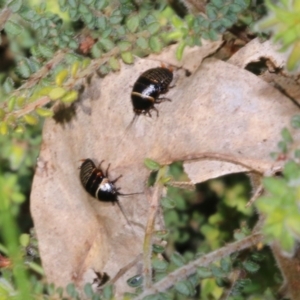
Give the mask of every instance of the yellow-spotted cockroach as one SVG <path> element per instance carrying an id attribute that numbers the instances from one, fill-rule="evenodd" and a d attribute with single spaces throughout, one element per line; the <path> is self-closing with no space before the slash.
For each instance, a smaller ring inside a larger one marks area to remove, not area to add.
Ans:
<path id="1" fill-rule="evenodd" d="M 122 175 L 115 179 L 111 181 L 108 177 L 108 172 L 110 164 L 108 166 L 104 174 L 101 168 L 102 160 L 98 168 L 91 159 L 84 159 L 80 167 L 80 179 L 83 186 L 88 193 L 95 198 L 101 201 L 108 202 L 117 203 L 120 209 L 128 223 L 129 222 L 123 210 L 123 209 L 118 200 L 118 196 L 128 196 L 130 195 L 141 194 L 139 193 L 123 194 L 119 192 L 120 188 L 116 188 L 114 184 Z"/>
<path id="2" fill-rule="evenodd" d="M 131 99 L 135 115 L 147 114 L 151 117 L 150 110 L 155 110 L 158 117 L 158 110 L 154 106 L 154 104 L 158 104 L 164 101 L 172 101 L 167 98 L 159 98 L 160 95 L 168 92 L 169 86 L 173 79 L 173 74 L 172 70 L 165 67 L 156 67 L 148 70 L 141 74 L 135 83 L 131 95 Z"/>

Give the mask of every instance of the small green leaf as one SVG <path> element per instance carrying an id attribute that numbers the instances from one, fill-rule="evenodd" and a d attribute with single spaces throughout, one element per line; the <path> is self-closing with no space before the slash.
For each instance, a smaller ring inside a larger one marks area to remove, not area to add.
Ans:
<path id="1" fill-rule="evenodd" d="M 167 230 L 158 230 L 160 231 L 155 231 L 156 238 L 157 237 L 163 239 L 164 239 L 169 235 L 169 231 Z"/>
<path id="2" fill-rule="evenodd" d="M 289 192 L 286 181 L 284 179 L 280 178 L 267 177 L 263 179 L 263 184 L 266 190 L 273 194 L 274 195 L 278 196 L 282 196 Z"/>
<path id="3" fill-rule="evenodd" d="M 91 61 L 89 58 L 87 58 L 83 60 L 82 63 L 82 69 L 85 69 L 90 65 Z"/>
<path id="4" fill-rule="evenodd" d="M 76 288 L 74 284 L 75 283 L 69 283 L 66 288 L 67 294 L 72 297 L 74 298 L 77 297 L 77 293 L 78 294 L 76 290 Z"/>
<path id="5" fill-rule="evenodd" d="M 158 259 L 159 258 L 155 258 L 153 259 L 152 260 L 152 265 L 154 269 L 158 271 L 162 271 L 166 270 L 166 269 L 168 265 L 168 263 L 166 261 Z"/>
<path id="6" fill-rule="evenodd" d="M 39 116 L 44 117 L 52 117 L 54 113 L 53 112 L 51 109 L 41 108 L 43 107 L 39 107 L 35 109 L 36 112 Z"/>
<path id="7" fill-rule="evenodd" d="M 49 59 L 53 57 L 54 56 L 54 52 L 53 51 L 50 47 L 46 46 L 43 44 L 38 44 L 38 50 L 41 56 L 47 59 Z"/>
<path id="8" fill-rule="evenodd" d="M 132 45 L 130 42 L 126 41 L 121 41 L 123 42 L 118 43 L 118 47 L 120 50 L 121 51 L 129 51 L 127 50 L 131 49 Z"/>
<path id="9" fill-rule="evenodd" d="M 18 125 L 14 130 L 16 133 L 20 134 L 24 133 L 24 127 L 22 125 Z"/>
<path id="10" fill-rule="evenodd" d="M 256 263 L 250 260 L 247 260 L 242 263 L 244 264 L 242 264 L 246 271 L 250 272 L 248 273 L 253 273 L 257 272 L 260 268 L 259 264 Z"/>
<path id="11" fill-rule="evenodd" d="M 148 48 L 148 40 L 142 37 L 139 37 L 136 42 L 137 46 L 144 50 Z"/>
<path id="12" fill-rule="evenodd" d="M 162 50 L 162 46 L 163 46 L 160 40 L 157 36 L 151 36 L 149 40 L 149 45 L 150 47 L 153 51 L 158 53 L 159 52 Z"/>
<path id="13" fill-rule="evenodd" d="M 24 115 L 23 118 L 27 124 L 32 125 L 36 125 L 38 122 L 38 118 L 35 116 L 28 114 L 26 115 Z"/>
<path id="14" fill-rule="evenodd" d="M 8 5 L 8 9 L 9 7 L 12 11 L 14 13 L 18 12 L 22 6 L 22 2 L 24 1 L 21 0 L 12 0 Z"/>
<path id="15" fill-rule="evenodd" d="M 153 252 L 158 253 L 163 253 L 165 250 L 166 249 L 162 246 L 157 244 L 153 244 L 152 246 Z"/>
<path id="16" fill-rule="evenodd" d="M 143 282 L 143 276 L 139 274 L 140 275 L 136 275 L 132 277 L 127 280 L 127 284 L 131 287 L 136 287 L 140 286 Z"/>
<path id="17" fill-rule="evenodd" d="M 197 269 L 197 273 L 200 278 L 208 278 L 213 276 L 211 270 L 206 267 L 198 267 Z"/>
<path id="18" fill-rule="evenodd" d="M 14 88 L 14 82 L 12 78 L 11 77 L 7 77 L 4 83 L 3 84 L 3 88 L 6 94 L 8 94 L 12 92 Z"/>
<path id="19" fill-rule="evenodd" d="M 8 111 L 8 112 L 12 112 L 14 109 L 16 101 L 16 97 L 11 97 L 8 101 L 7 105 Z"/>
<path id="20" fill-rule="evenodd" d="M 298 129 L 300 128 L 300 115 L 297 115 L 293 116 L 291 120 L 291 124 L 293 128 Z"/>
<path id="21" fill-rule="evenodd" d="M 162 166 L 160 164 L 149 158 L 146 158 L 144 161 L 144 165 L 149 169 L 155 171 L 159 170 Z"/>
<path id="22" fill-rule="evenodd" d="M 61 70 L 55 77 L 55 83 L 59 86 L 61 86 L 67 77 L 68 75 L 68 71 L 65 69 Z"/>
<path id="23" fill-rule="evenodd" d="M 30 239 L 30 235 L 28 234 L 21 234 L 19 239 L 20 241 L 21 246 L 26 247 L 29 245 Z"/>
<path id="24" fill-rule="evenodd" d="M 147 31 L 152 35 L 156 34 L 159 30 L 160 28 L 160 24 L 157 22 L 155 22 L 153 23 L 148 26 L 147 27 Z"/>
<path id="25" fill-rule="evenodd" d="M 132 16 L 126 20 L 126 25 L 129 31 L 132 33 L 136 32 L 137 29 L 139 25 L 140 19 L 139 21 L 139 17 L 138 15 L 134 15 Z"/>
<path id="26" fill-rule="evenodd" d="M 17 71 L 20 75 L 21 76 L 24 78 L 29 78 L 31 74 L 31 69 L 29 64 L 27 60 L 28 59 L 23 59 L 18 62 L 18 63 Z"/>
<path id="27" fill-rule="evenodd" d="M 6 135 L 8 132 L 8 126 L 6 122 L 1 122 L 0 125 L 0 134 L 2 135 Z"/>
<path id="28" fill-rule="evenodd" d="M 225 277 L 226 275 L 226 273 L 219 267 L 215 265 L 212 265 L 211 268 L 212 274 L 216 277 Z"/>
<path id="29" fill-rule="evenodd" d="M 183 281 L 181 281 L 175 284 L 175 289 L 180 293 L 186 296 L 193 295 L 194 292 L 194 288 L 191 283 L 187 280 Z"/>
<path id="30" fill-rule="evenodd" d="M 114 57 L 110 57 L 109 62 L 108 60 L 109 66 L 110 66 L 112 70 L 116 71 L 120 70 L 120 65 L 119 60 Z"/>
<path id="31" fill-rule="evenodd" d="M 134 60 L 133 56 L 131 52 L 127 51 L 128 52 L 123 52 L 121 53 L 121 57 L 124 63 L 128 64 L 132 64 L 134 61 Z"/>
<path id="32" fill-rule="evenodd" d="M 71 76 L 74 78 L 76 78 L 76 75 L 80 65 L 79 61 L 75 61 L 72 65 L 71 70 Z"/>
<path id="33" fill-rule="evenodd" d="M 61 98 L 65 95 L 66 95 L 67 92 L 68 91 L 61 87 L 55 87 L 57 88 L 53 88 L 49 94 L 49 98 L 52 100 L 57 100 Z"/>
<path id="34" fill-rule="evenodd" d="M 94 295 L 94 293 L 91 283 L 86 283 L 84 287 L 84 292 L 87 297 L 90 298 Z"/>
<path id="35" fill-rule="evenodd" d="M 10 20 L 8 20 L 5 24 L 4 28 L 6 33 L 9 34 L 13 35 L 17 35 L 21 34 L 23 30 L 21 26 L 18 24 Z"/>
<path id="36" fill-rule="evenodd" d="M 70 90 L 72 91 L 68 91 L 61 99 L 62 102 L 65 103 L 71 103 L 77 100 L 78 98 L 78 92 L 74 90 Z"/>
<path id="37" fill-rule="evenodd" d="M 176 51 L 176 57 L 178 61 L 179 59 L 179 62 L 182 58 L 184 50 L 186 46 L 186 43 L 183 41 L 181 41 L 178 45 Z"/>
<path id="38" fill-rule="evenodd" d="M 101 10 L 107 6 L 108 5 L 108 1 L 104 0 L 96 0 L 94 5 L 96 10 Z"/>
<path id="39" fill-rule="evenodd" d="M 281 135 L 284 141 L 284 142 L 288 143 L 292 143 L 293 141 L 293 139 L 291 134 L 287 128 L 283 128 L 281 132 Z"/>
<path id="40" fill-rule="evenodd" d="M 175 252 L 171 255 L 170 260 L 172 260 L 170 261 L 176 265 L 174 266 L 181 267 L 184 265 L 185 265 L 186 261 L 179 253 Z"/>
<path id="41" fill-rule="evenodd" d="M 226 257 L 221 259 L 220 263 L 221 267 L 224 272 L 229 273 L 231 270 L 231 260 L 229 256 Z"/>
<path id="42" fill-rule="evenodd" d="M 102 38 L 101 40 L 100 38 L 99 44 L 102 46 L 103 50 L 107 52 L 108 51 L 109 51 L 114 48 L 115 45 L 110 39 L 106 38 Z"/>
<path id="43" fill-rule="evenodd" d="M 167 209 L 171 209 L 175 207 L 175 201 L 172 199 L 168 197 L 164 197 L 160 200 L 162 201 L 160 202 L 162 206 L 163 207 Z"/>

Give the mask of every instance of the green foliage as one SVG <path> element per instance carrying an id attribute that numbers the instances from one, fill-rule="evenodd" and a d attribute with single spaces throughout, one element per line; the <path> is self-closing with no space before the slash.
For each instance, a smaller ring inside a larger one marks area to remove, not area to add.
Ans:
<path id="1" fill-rule="evenodd" d="M 266 217 L 263 229 L 266 236 L 270 241 L 277 240 L 279 241 L 283 250 L 291 254 L 294 250 L 296 241 L 298 241 L 300 237 L 299 203 L 300 181 L 300 167 L 297 161 L 297 148 L 296 151 L 292 135 L 285 127 L 282 131 L 282 140 L 278 145 L 281 152 L 272 155 L 278 158 L 281 157 L 288 157 L 290 158 L 285 164 L 281 177 L 270 177 L 264 178 L 263 184 L 265 189 L 268 193 L 257 200 L 256 205 L 257 209 Z M 292 126 L 297 129 L 299 128 L 298 123 L 299 116 L 294 116 L 291 121 Z"/>
<path id="2" fill-rule="evenodd" d="M 269 15 L 263 20 L 259 23 L 257 29 L 272 32 L 274 41 L 281 43 L 281 51 L 289 51 L 289 57 L 287 63 L 287 69 L 291 70 L 295 69 L 298 65 L 300 60 L 300 54 L 299 50 L 300 44 L 300 33 L 299 29 L 300 15 L 300 6 L 298 1 L 286 0 L 288 1 L 279 1 L 279 3 L 274 4 L 270 1 L 266 1 L 269 11 Z"/>

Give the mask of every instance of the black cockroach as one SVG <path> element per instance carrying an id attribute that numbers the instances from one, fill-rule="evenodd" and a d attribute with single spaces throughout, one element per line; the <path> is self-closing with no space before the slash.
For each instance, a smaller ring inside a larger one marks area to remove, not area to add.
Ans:
<path id="1" fill-rule="evenodd" d="M 154 106 L 154 104 L 158 104 L 164 101 L 172 101 L 167 98 L 159 98 L 160 95 L 168 92 L 169 86 L 173 79 L 173 71 L 165 67 L 156 67 L 148 70 L 141 74 L 135 83 L 131 95 L 131 99 L 135 115 L 147 114 L 151 117 L 150 111 L 155 110 L 158 116 L 158 110 Z"/>
<path id="2" fill-rule="evenodd" d="M 108 166 L 104 174 L 101 168 L 102 160 L 98 168 L 91 159 L 84 159 L 80 167 L 80 179 L 83 186 L 88 193 L 95 198 L 101 201 L 108 202 L 117 203 L 117 204 L 122 212 L 128 223 L 129 222 L 123 210 L 123 209 L 118 200 L 118 196 L 128 196 L 130 195 L 141 194 L 139 193 L 123 194 L 119 192 L 120 188 L 116 188 L 114 184 L 122 175 L 113 180 L 109 180 L 108 176 L 108 172 L 110 164 Z"/>

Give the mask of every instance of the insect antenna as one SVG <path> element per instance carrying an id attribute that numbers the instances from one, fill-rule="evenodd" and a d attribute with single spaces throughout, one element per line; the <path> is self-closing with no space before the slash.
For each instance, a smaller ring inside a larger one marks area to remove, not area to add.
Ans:
<path id="1" fill-rule="evenodd" d="M 118 144 L 118 146 L 120 146 L 126 138 L 128 134 L 128 133 L 132 126 L 136 123 L 139 116 L 140 115 L 135 114 L 134 116 L 128 125 L 126 126 L 125 131 L 123 136 Z"/>

